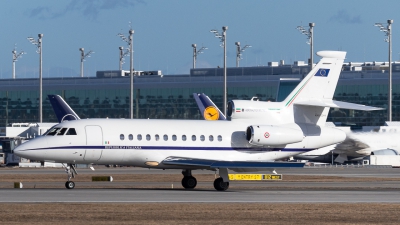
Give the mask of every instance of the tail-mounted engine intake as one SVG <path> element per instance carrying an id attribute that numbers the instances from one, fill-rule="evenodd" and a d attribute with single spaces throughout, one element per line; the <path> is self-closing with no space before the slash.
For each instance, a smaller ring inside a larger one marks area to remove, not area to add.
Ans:
<path id="1" fill-rule="evenodd" d="M 250 144 L 255 145 L 266 145 L 271 146 L 278 145 L 282 145 L 294 143 L 303 141 L 304 136 L 302 130 L 298 127 L 287 127 L 268 125 L 252 125 L 247 128 L 246 133 L 246 138 Z"/>

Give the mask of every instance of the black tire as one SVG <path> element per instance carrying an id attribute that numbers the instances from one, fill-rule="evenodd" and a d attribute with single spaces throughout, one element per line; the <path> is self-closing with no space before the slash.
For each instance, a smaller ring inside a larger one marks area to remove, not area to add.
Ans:
<path id="1" fill-rule="evenodd" d="M 75 185 L 76 184 L 72 181 L 68 181 L 65 183 L 65 187 L 68 189 L 74 189 Z"/>
<path id="2" fill-rule="evenodd" d="M 215 178 L 214 184 L 214 188 L 218 191 L 224 191 L 228 189 L 229 187 L 229 182 L 224 182 L 222 178 L 221 177 L 216 179 Z"/>
<path id="3" fill-rule="evenodd" d="M 182 182 L 182 186 L 186 189 L 194 189 L 196 187 L 197 183 L 197 181 L 195 177 L 191 176 L 184 176 L 184 179 L 183 177 L 181 184 Z"/>

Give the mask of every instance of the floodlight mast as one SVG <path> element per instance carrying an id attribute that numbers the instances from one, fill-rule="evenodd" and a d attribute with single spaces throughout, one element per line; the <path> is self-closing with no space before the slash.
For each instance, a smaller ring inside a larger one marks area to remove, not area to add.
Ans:
<path id="1" fill-rule="evenodd" d="M 133 82 L 134 81 L 133 78 L 134 75 L 133 70 L 133 38 L 134 30 L 130 28 L 129 33 L 129 38 L 126 38 L 123 33 L 118 33 L 117 36 L 118 36 L 124 41 L 128 44 L 130 56 L 130 118 L 133 119 L 133 89 L 134 91 Z M 139 109 L 137 105 L 136 110 L 136 118 L 138 118 L 138 115 Z"/>
<path id="2" fill-rule="evenodd" d="M 384 41 L 389 43 L 389 73 L 388 92 L 388 116 L 387 120 L 390 121 L 392 121 L 392 28 L 393 20 L 387 20 L 387 27 L 384 27 L 382 23 L 375 23 L 374 27 L 375 26 L 376 26 L 381 29 L 379 30 L 383 32 L 384 32 L 387 37 L 387 38 L 384 39 Z"/>
<path id="3" fill-rule="evenodd" d="M 84 75 L 84 69 L 83 71 L 84 66 L 84 62 L 86 58 L 90 57 L 91 54 L 94 53 L 91 49 L 88 53 L 85 54 L 84 52 L 84 48 L 79 48 L 79 51 L 81 51 L 81 68 L 80 77 L 83 77 Z"/>
<path id="4" fill-rule="evenodd" d="M 19 57 L 20 58 L 21 58 L 23 54 L 27 54 L 23 51 L 22 51 L 18 53 L 17 52 L 14 46 L 14 50 L 12 52 L 13 56 L 12 71 L 12 78 L 15 79 L 16 77 L 15 68 L 15 64 Z"/>
<path id="5" fill-rule="evenodd" d="M 126 49 L 125 53 L 123 50 L 124 49 L 121 45 L 119 48 L 120 52 L 119 59 L 119 70 L 122 70 L 123 69 L 122 66 L 125 62 L 125 58 L 124 60 L 125 56 L 127 56 L 129 53 L 129 49 Z"/>
<path id="6" fill-rule="evenodd" d="M 197 52 L 197 46 L 196 44 L 192 44 L 193 50 L 193 68 L 197 68 L 196 67 L 197 56 L 202 53 L 205 53 L 202 51 L 207 49 L 209 48 L 205 47 L 200 48 Z"/>
<path id="7" fill-rule="evenodd" d="M 246 45 L 242 48 L 240 48 L 240 42 L 235 42 L 236 47 L 237 45 L 236 56 L 236 67 L 239 67 L 239 61 L 242 59 L 241 55 L 242 57 L 242 52 L 244 52 L 246 48 L 249 48 L 253 46 L 247 45 Z"/>
<path id="8" fill-rule="evenodd" d="M 38 38 L 37 42 L 33 37 L 28 37 L 27 39 L 33 44 L 37 46 L 37 51 L 36 51 L 39 55 L 39 122 L 41 123 L 43 122 L 42 117 L 43 119 L 42 108 L 42 68 L 42 42 L 43 34 L 38 34 Z"/>
<path id="9" fill-rule="evenodd" d="M 223 96 L 224 100 L 223 101 L 223 110 L 225 117 L 227 114 L 226 115 L 227 101 L 227 77 L 226 58 L 226 32 L 228 28 L 228 26 L 224 26 L 222 27 L 222 31 L 221 35 L 217 30 L 213 29 L 209 31 L 212 33 L 214 33 L 215 37 L 219 38 L 222 43 L 220 46 L 224 48 L 224 79 Z"/>
<path id="10" fill-rule="evenodd" d="M 314 53 L 313 46 L 313 28 L 315 25 L 315 23 L 309 23 L 309 28 L 308 32 L 303 26 L 297 26 L 297 28 L 296 29 L 300 31 L 303 34 L 307 36 L 308 40 L 306 43 L 310 45 L 310 55 L 309 64 L 311 68 L 312 69 L 314 65 L 313 62 L 313 51 Z"/>

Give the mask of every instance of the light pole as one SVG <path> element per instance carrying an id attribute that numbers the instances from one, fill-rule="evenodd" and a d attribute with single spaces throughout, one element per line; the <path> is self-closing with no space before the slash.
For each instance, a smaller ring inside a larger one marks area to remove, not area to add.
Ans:
<path id="1" fill-rule="evenodd" d="M 125 59 L 124 61 L 125 56 L 127 56 L 129 52 L 129 49 L 126 49 L 125 53 L 123 50 L 124 49 L 121 45 L 119 48 L 120 52 L 119 59 L 119 70 L 122 70 L 122 65 L 125 63 Z"/>
<path id="2" fill-rule="evenodd" d="M 133 38 L 134 30 L 130 29 L 129 32 L 129 39 L 128 39 L 121 33 L 118 34 L 119 37 L 128 44 L 129 48 L 130 56 L 130 118 L 133 119 Z M 136 116 L 138 119 L 138 107 L 136 107 Z"/>
<path id="3" fill-rule="evenodd" d="M 313 28 L 315 25 L 315 23 L 309 23 L 309 28 L 308 32 L 303 26 L 297 26 L 297 28 L 296 29 L 300 31 L 303 34 L 307 36 L 308 40 L 306 43 L 310 45 L 310 55 L 309 66 L 310 64 L 312 70 L 313 66 L 313 51 L 314 53 L 313 46 Z"/>
<path id="4" fill-rule="evenodd" d="M 224 79 L 223 96 L 224 100 L 223 101 L 223 110 L 225 117 L 227 114 L 226 115 L 227 99 L 227 77 L 226 58 L 226 32 L 228 28 L 228 26 L 223 26 L 222 29 L 222 34 L 221 34 L 216 30 L 214 29 L 209 32 L 216 34 L 215 35 L 215 37 L 219 38 L 222 43 L 221 46 L 222 47 L 224 48 Z"/>
<path id="5" fill-rule="evenodd" d="M 19 53 L 18 54 L 15 48 L 14 49 L 12 52 L 13 56 L 12 71 L 12 78 L 14 79 L 16 78 L 15 69 L 15 64 L 18 59 L 18 58 L 22 57 L 23 54 L 27 54 L 23 51 L 22 51 Z"/>
<path id="6" fill-rule="evenodd" d="M 196 68 L 196 62 L 198 54 L 204 53 L 203 50 L 205 50 L 209 48 L 205 47 L 200 48 L 197 52 L 197 46 L 196 44 L 192 44 L 193 50 L 193 68 Z"/>
<path id="7" fill-rule="evenodd" d="M 242 48 L 240 48 L 240 42 L 235 42 L 236 47 L 237 45 L 236 54 L 236 67 L 239 67 L 239 62 L 242 58 L 241 59 L 242 53 L 243 52 L 244 52 L 246 48 L 253 47 L 249 45 L 246 45 Z"/>
<path id="8" fill-rule="evenodd" d="M 85 54 L 84 52 L 84 48 L 79 48 L 79 51 L 81 51 L 81 68 L 80 77 L 83 77 L 84 75 L 84 69 L 83 71 L 84 66 L 84 62 L 86 58 L 90 57 L 91 54 L 94 53 L 91 49 L 88 53 Z"/>
<path id="9" fill-rule="evenodd" d="M 36 51 L 39 55 L 39 122 L 41 123 L 43 122 L 42 117 L 42 42 L 43 34 L 38 34 L 38 38 L 37 42 L 33 37 L 28 37 L 27 39 L 33 44 L 37 46 L 37 51 Z"/>
<path id="10" fill-rule="evenodd" d="M 374 27 L 375 26 L 376 26 L 380 28 L 380 31 L 383 31 L 387 37 L 387 38 L 384 39 L 384 41 L 389 43 L 389 73 L 388 92 L 388 121 L 392 121 L 392 30 L 391 26 L 393 22 L 393 20 L 387 20 L 387 27 L 385 28 L 382 23 L 375 23 Z"/>

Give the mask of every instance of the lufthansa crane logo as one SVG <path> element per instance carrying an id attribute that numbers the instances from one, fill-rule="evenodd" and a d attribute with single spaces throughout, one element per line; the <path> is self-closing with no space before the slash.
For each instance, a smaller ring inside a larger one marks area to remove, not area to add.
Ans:
<path id="1" fill-rule="evenodd" d="M 219 118 L 219 113 L 217 109 L 213 106 L 210 106 L 205 109 L 203 114 L 204 114 L 205 121 L 206 120 L 218 120 Z"/>
<path id="2" fill-rule="evenodd" d="M 265 138 L 269 138 L 270 136 L 269 132 L 265 132 L 264 136 Z"/>

